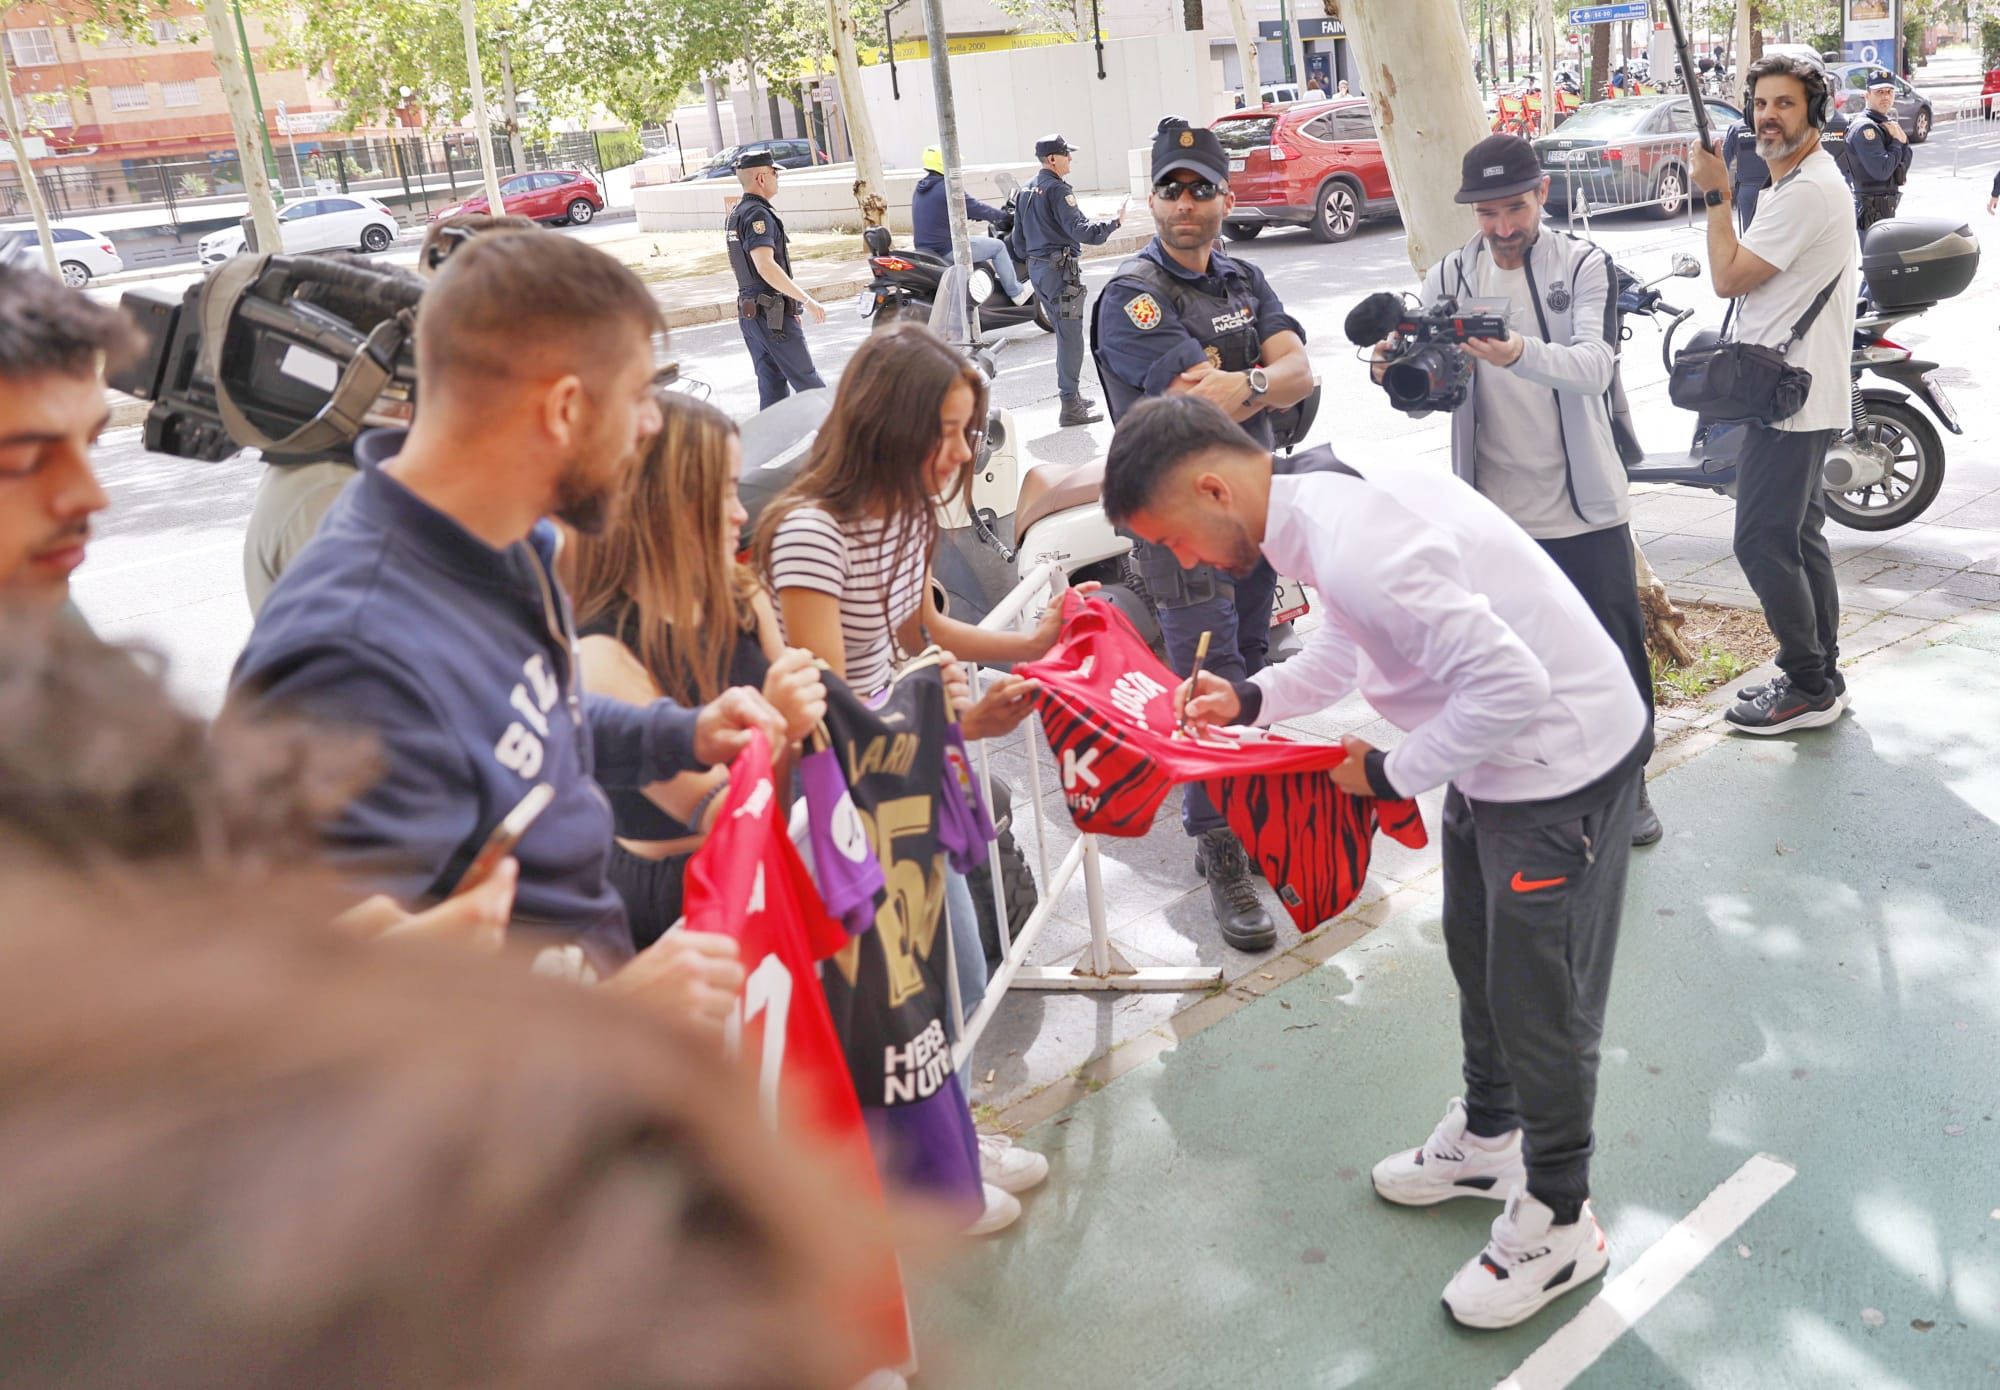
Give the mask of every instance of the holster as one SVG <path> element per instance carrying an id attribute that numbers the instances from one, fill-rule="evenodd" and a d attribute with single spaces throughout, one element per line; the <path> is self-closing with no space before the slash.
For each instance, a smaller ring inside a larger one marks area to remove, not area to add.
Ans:
<path id="1" fill-rule="evenodd" d="M 1059 256 L 1058 265 L 1063 278 L 1063 287 L 1058 302 L 1058 317 L 1067 320 L 1082 320 L 1085 316 L 1089 296 L 1081 272 L 1080 259 L 1075 252 L 1065 251 Z"/>

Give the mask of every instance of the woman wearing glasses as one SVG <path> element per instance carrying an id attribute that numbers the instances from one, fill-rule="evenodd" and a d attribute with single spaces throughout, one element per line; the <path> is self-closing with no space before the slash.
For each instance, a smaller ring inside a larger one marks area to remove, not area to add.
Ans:
<path id="1" fill-rule="evenodd" d="M 1097 302 L 1098 366 L 1114 421 L 1142 397 L 1186 393 L 1218 405 L 1266 449 L 1274 445 L 1271 412 L 1295 405 L 1313 390 L 1302 328 L 1285 310 L 1259 268 L 1217 250 L 1216 238 L 1235 201 L 1227 186 L 1229 160 L 1215 133 L 1172 119 L 1162 122 L 1153 143 L 1151 209 L 1159 232 L 1145 249 L 1122 265 Z M 1184 572 L 1168 551 L 1140 544 L 1133 557 L 1158 606 L 1170 666 L 1185 677 L 1203 632 L 1211 633 L 1207 668 L 1232 680 L 1246 679 L 1265 664 L 1276 577 L 1266 563 L 1239 580 L 1207 566 Z M 1262 951 L 1276 943 L 1276 927 L 1262 903 L 1248 858 L 1200 786 L 1190 785 L 1183 796 L 1183 826 L 1198 842 L 1195 869 L 1206 881 L 1224 942 L 1243 951 Z"/>
<path id="2" fill-rule="evenodd" d="M 1034 632 L 994 632 L 951 618 L 938 609 L 930 575 L 942 504 L 968 495 L 986 416 L 986 383 L 967 359 L 919 324 L 900 323 L 866 338 L 841 377 L 833 407 L 798 478 L 764 510 L 757 528 L 756 558 L 775 599 L 787 642 L 816 654 L 859 695 L 872 695 L 888 685 L 899 662 L 935 643 L 962 659 L 986 664 L 1031 661 L 1052 647 L 1061 625 L 1056 605 Z M 971 1140 L 971 1119 L 956 1081 L 928 1101 L 868 1113 L 891 1182 L 917 1181 L 944 1168 L 916 1150 L 951 1145 L 953 1131 Z M 999 1230 L 1019 1215 L 1011 1195 L 1045 1176 L 1045 1161 L 996 1137 L 978 1142 L 985 1207 L 971 1228 L 976 1234 Z M 946 912 L 964 1010 L 969 1017 L 985 988 L 985 960 L 971 898 L 962 877 L 952 872 L 946 884 Z M 1004 676 L 961 719 L 967 738 L 992 737 L 1018 725 L 1031 709 L 1033 683 Z"/>

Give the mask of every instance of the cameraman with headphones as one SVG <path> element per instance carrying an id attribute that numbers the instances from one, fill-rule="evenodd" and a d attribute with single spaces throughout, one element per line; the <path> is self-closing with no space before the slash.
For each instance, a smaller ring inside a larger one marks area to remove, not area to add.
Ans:
<path id="1" fill-rule="evenodd" d="M 1706 232 L 1712 282 L 1717 295 L 1736 300 L 1733 336 L 1741 342 L 1786 349 L 1786 363 L 1812 374 L 1805 405 L 1787 418 L 1743 425 L 1733 550 L 1778 642 L 1781 674 L 1767 685 L 1747 687 L 1726 718 L 1740 732 L 1765 735 L 1833 723 L 1845 706 L 1845 682 L 1837 668 L 1839 593 L 1825 530 L 1821 473 L 1828 447 L 1851 420 L 1850 357 L 1860 279 L 1851 194 L 1833 157 L 1820 147 L 1831 99 L 1827 75 L 1817 64 L 1769 55 L 1749 68 L 1745 107 L 1754 122 L 1758 154 L 1770 168 L 1771 186 L 1761 195 L 1755 221 L 1739 239 L 1730 212 L 1730 177 L 1716 151 L 1697 145 L 1690 170 L 1710 209 Z"/>
<path id="2" fill-rule="evenodd" d="M 1508 331 L 1504 339 L 1469 338 L 1463 349 L 1474 360 L 1472 388 L 1451 415 L 1453 470 L 1521 526 L 1568 577 L 1619 649 L 1651 717 L 1652 678 L 1636 584 L 1628 486 L 1614 412 L 1618 333 L 1616 266 L 1601 248 L 1543 224 L 1549 182 L 1530 142 L 1516 135 L 1495 133 L 1465 155 L 1457 202 L 1473 206 L 1480 234 L 1429 270 L 1422 291 L 1426 307 L 1452 297 L 1464 311 L 1471 300 L 1505 301 Z M 1642 773 L 1631 842 L 1652 845 L 1664 833 L 1646 792 Z M 1403 345 L 1393 337 L 1374 348 L 1376 381 Z"/>

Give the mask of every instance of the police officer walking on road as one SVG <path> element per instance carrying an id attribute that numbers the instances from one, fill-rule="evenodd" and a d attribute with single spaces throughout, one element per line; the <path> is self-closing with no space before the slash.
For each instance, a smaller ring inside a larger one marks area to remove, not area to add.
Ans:
<path id="1" fill-rule="evenodd" d="M 825 322 L 825 309 L 791 278 L 786 231 L 771 202 L 778 185 L 778 172 L 770 150 L 753 150 L 738 157 L 733 167 L 745 194 L 725 219 L 728 256 L 737 285 L 740 329 L 750 352 L 759 387 L 759 409 L 767 408 L 796 391 L 823 388 L 825 384 L 815 369 L 805 338 L 802 314 L 819 324 Z"/>
<path id="2" fill-rule="evenodd" d="M 1864 235 L 1874 223 L 1895 216 L 1915 153 L 1894 113 L 1895 83 L 1888 71 L 1879 68 L 1870 75 L 1865 108 L 1849 125 L 1839 163 L 1855 195 L 1858 232 Z"/>
<path id="3" fill-rule="evenodd" d="M 1084 317 L 1087 298 L 1079 262 L 1082 244 L 1101 245 L 1123 221 L 1125 206 L 1110 220 L 1094 221 L 1085 216 L 1067 179 L 1075 147 L 1058 134 L 1038 139 L 1034 149 L 1042 167 L 1035 180 L 1021 194 L 1015 211 L 1022 228 L 1033 287 L 1053 313 L 1057 340 L 1057 375 L 1061 405 L 1060 426 L 1085 425 L 1104 418 L 1094 404 L 1080 395 Z"/>
<path id="4" fill-rule="evenodd" d="M 1303 400 L 1314 388 L 1301 325 L 1287 313 L 1258 266 L 1226 256 L 1215 244 L 1223 221 L 1235 204 L 1227 186 L 1228 158 L 1215 133 L 1172 117 L 1161 122 L 1152 146 L 1150 207 L 1159 231 L 1140 253 L 1124 262 L 1095 303 L 1091 343 L 1114 422 L 1144 396 L 1188 394 L 1218 405 L 1266 451 L 1295 441 L 1275 438 L 1272 415 Z M 1201 635 L 1211 634 L 1205 668 L 1241 681 L 1264 666 L 1276 575 L 1266 562 L 1239 580 L 1209 565 L 1183 571 L 1171 551 L 1138 542 L 1133 560 L 1157 605 L 1170 665 L 1182 676 L 1190 674 Z M 1198 842 L 1196 870 L 1206 878 L 1223 939 L 1238 950 L 1264 950 L 1276 942 L 1275 926 L 1258 899 L 1248 857 L 1202 788 L 1191 784 L 1183 796 L 1183 825 Z"/>

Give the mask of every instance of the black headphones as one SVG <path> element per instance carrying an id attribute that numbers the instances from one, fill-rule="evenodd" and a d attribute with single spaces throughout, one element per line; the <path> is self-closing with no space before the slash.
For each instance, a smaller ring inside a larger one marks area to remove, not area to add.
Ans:
<path id="1" fill-rule="evenodd" d="M 1755 128 L 1754 93 L 1756 82 L 1761 76 L 1790 75 L 1800 81 L 1805 90 L 1807 119 L 1810 127 L 1816 130 L 1824 130 L 1830 118 L 1832 99 L 1831 86 L 1826 72 L 1815 65 L 1787 58 L 1784 67 L 1770 67 L 1760 73 L 1755 70 L 1764 60 L 1753 66 L 1743 91 L 1742 109 L 1745 121 Z"/>

